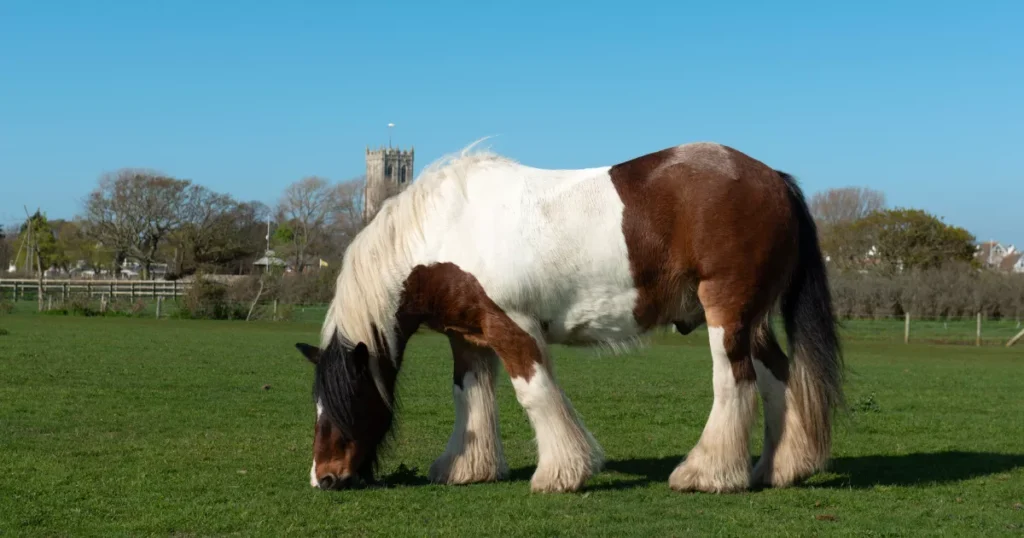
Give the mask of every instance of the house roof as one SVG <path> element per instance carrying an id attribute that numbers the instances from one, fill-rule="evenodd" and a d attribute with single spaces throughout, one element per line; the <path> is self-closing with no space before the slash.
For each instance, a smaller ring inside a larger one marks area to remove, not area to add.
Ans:
<path id="1" fill-rule="evenodd" d="M 1000 264 L 1000 269 L 1006 271 L 1012 271 L 1013 267 L 1018 263 L 1024 253 L 1020 252 L 1015 252 L 1015 253 L 1008 255 L 1004 257 Z"/>

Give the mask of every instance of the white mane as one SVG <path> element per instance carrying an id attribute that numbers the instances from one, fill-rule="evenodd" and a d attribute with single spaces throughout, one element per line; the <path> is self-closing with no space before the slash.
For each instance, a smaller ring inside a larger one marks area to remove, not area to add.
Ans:
<path id="1" fill-rule="evenodd" d="M 457 153 L 444 156 L 427 166 L 408 188 L 384 202 L 376 216 L 354 239 L 345 252 L 334 295 L 322 327 L 321 346 L 326 348 L 336 334 L 347 346 L 363 342 L 371 353 L 370 365 L 379 389 L 383 393 L 377 361 L 381 355 L 374 329 L 378 331 L 389 349 L 395 349 L 396 339 L 394 322 L 404 282 L 417 262 L 416 255 L 424 249 L 426 239 L 423 228 L 426 217 L 435 211 L 448 211 L 465 202 L 465 186 L 470 170 L 490 164 L 516 164 L 511 160 L 485 150 L 471 151 L 480 139 Z"/>

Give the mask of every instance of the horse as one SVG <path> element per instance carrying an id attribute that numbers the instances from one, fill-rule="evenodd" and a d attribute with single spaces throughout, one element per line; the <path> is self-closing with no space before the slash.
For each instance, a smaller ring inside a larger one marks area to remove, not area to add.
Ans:
<path id="1" fill-rule="evenodd" d="M 531 492 L 577 492 L 604 466 L 605 454 L 559 385 L 548 345 L 624 346 L 655 329 L 673 327 L 684 335 L 706 323 L 712 362 L 713 402 L 700 438 L 669 476 L 668 485 L 676 491 L 727 493 L 763 487 L 788 487 L 822 470 L 830 457 L 834 415 L 843 403 L 843 358 L 825 265 L 812 215 L 795 178 L 731 147 L 711 142 L 694 142 L 652 152 L 615 165 L 581 169 L 538 169 L 472 146 L 433 162 L 408 188 L 387 200 L 347 247 L 318 344 L 295 344 L 313 366 L 313 399 L 316 411 L 310 486 L 328 491 L 373 483 L 381 450 L 392 436 L 396 383 L 408 341 L 421 327 L 447 335 L 453 358 L 454 427 L 443 453 L 429 466 L 428 479 L 435 484 L 468 484 L 508 479 L 495 402 L 495 382 L 502 365 L 535 433 L 537 465 L 531 480 Z M 764 450 L 752 467 L 748 447 L 760 394 L 764 410 Z M 782 315 L 789 354 L 782 350 L 770 322 L 775 311 Z"/>

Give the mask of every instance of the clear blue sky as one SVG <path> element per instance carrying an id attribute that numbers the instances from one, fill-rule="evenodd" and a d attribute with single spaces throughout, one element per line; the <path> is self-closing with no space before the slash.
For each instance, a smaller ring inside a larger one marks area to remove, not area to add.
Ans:
<path id="1" fill-rule="evenodd" d="M 925 208 L 985 239 L 1024 243 L 1024 2 L 867 1 L 853 2 L 620 2 L 596 8 L 597 2 L 418 2 L 94 1 L 0 0 L 0 223 L 20 219 L 23 205 L 42 207 L 52 217 L 71 217 L 102 172 L 128 166 L 152 168 L 248 199 L 273 203 L 286 184 L 312 173 L 340 181 L 363 173 L 365 146 L 387 143 L 387 122 L 396 122 L 395 144 L 416 146 L 418 170 L 435 158 L 485 135 L 497 135 L 490 147 L 528 164 L 547 167 L 583 167 L 612 163 L 685 141 L 710 140 L 726 143 L 799 177 L 807 191 L 858 184 L 884 190 L 891 204 Z"/>

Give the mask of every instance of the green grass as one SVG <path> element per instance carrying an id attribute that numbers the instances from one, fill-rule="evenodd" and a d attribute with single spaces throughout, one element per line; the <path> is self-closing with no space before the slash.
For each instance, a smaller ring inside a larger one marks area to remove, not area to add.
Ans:
<path id="1" fill-rule="evenodd" d="M 846 347 L 851 371 L 848 392 L 852 410 L 838 425 L 832 468 L 800 487 L 729 495 L 679 494 L 667 488 L 667 476 L 699 436 L 711 404 L 711 370 L 705 334 L 658 336 L 652 346 L 620 357 L 556 348 L 556 368 L 568 395 L 608 454 L 608 467 L 581 494 L 535 495 L 528 490 L 535 459 L 531 430 L 505 376 L 498 386 L 503 439 L 513 478 L 505 483 L 456 487 L 426 485 L 425 470 L 442 450 L 452 425 L 450 352 L 444 339 L 426 334 L 413 341 L 400 381 L 399 431 L 383 468 L 389 488 L 324 493 L 308 487 L 312 434 L 311 367 L 291 345 L 317 339 L 316 323 L 253 323 L 12 315 L 0 318 L 0 401 L 0 536 L 290 535 L 651 535 L 1021 535 L 1024 523 L 1024 349 L 895 343 L 852 325 Z M 752 454 L 760 452 L 760 424 Z M 900 324 L 890 331 L 902 337 Z"/>

